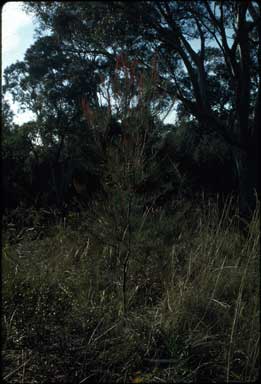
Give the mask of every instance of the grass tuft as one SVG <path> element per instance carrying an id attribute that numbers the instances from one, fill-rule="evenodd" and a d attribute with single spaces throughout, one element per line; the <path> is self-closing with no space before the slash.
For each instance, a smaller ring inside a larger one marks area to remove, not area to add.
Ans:
<path id="1" fill-rule="evenodd" d="M 41 227 L 42 236 L 31 236 L 32 231 L 14 232 L 14 228 L 6 227 L 3 235 L 2 282 L 3 377 L 6 383 L 65 383 L 172 382 L 224 381 L 251 382 L 257 380 L 259 372 L 259 342 L 260 338 L 259 317 L 259 205 L 245 232 L 241 231 L 231 201 L 227 202 L 221 214 L 215 201 L 193 203 L 178 201 L 171 214 L 163 211 L 141 213 L 138 209 L 131 212 L 128 217 L 132 230 L 130 239 L 125 232 L 124 213 L 117 212 L 115 203 L 110 207 L 96 206 L 92 214 L 79 218 L 69 217 L 65 225 L 54 225 L 45 229 Z"/>

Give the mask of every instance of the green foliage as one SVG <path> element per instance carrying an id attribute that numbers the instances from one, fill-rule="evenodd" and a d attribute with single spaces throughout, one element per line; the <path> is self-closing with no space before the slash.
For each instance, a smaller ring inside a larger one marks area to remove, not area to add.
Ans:
<path id="1" fill-rule="evenodd" d="M 5 71 L 4 93 L 10 93 L 16 101 L 36 114 L 36 120 L 17 128 L 7 102 L 3 101 L 3 150 L 5 205 L 14 209 L 3 217 L 3 309 L 2 313 L 4 380 L 11 383 L 104 382 L 170 382 L 227 381 L 250 382 L 258 379 L 259 328 L 259 200 L 248 221 L 242 222 L 235 199 L 224 200 L 224 196 L 215 196 L 215 192 L 229 192 L 234 189 L 234 180 L 231 176 L 232 163 L 238 164 L 238 179 L 243 203 L 248 204 L 255 185 L 257 139 L 260 105 L 257 47 L 261 38 L 257 27 L 260 16 L 256 2 L 241 3 L 143 2 L 28 2 L 23 6 L 40 20 L 37 41 L 27 50 L 24 60 L 9 66 Z M 78 191 L 80 212 L 59 212 L 56 207 L 63 207 L 64 191 L 71 182 Z M 177 123 L 163 126 L 162 116 L 174 103 L 177 108 Z M 201 44 L 197 51 L 190 43 L 198 38 Z M 24 204 L 44 206 L 36 211 Z M 220 42 L 217 47 L 210 46 L 213 39 Z M 232 44 L 228 43 L 228 35 L 232 30 Z M 203 187 L 202 200 L 198 197 Z"/>
<path id="2" fill-rule="evenodd" d="M 9 103 L 4 99 L 3 94 L 2 97 L 2 124 L 3 122 L 2 128 L 2 132 L 3 136 L 7 135 L 10 131 L 12 129 L 13 123 L 13 113 L 11 110 Z"/>
<path id="3" fill-rule="evenodd" d="M 70 2 L 53 4 L 48 8 L 45 3 L 28 2 L 23 8 L 35 15 L 40 23 L 37 41 L 27 50 L 24 60 L 10 66 L 5 72 L 5 91 L 11 93 L 20 104 L 36 113 L 37 122 L 29 134 L 42 143 L 48 157 L 56 158 L 57 162 L 68 158 L 86 163 L 92 169 L 103 160 L 99 144 L 99 137 L 104 135 L 107 123 L 113 118 L 124 121 L 128 116 L 128 108 L 139 108 L 139 101 L 142 96 L 144 116 L 148 112 L 153 115 L 154 121 L 175 104 L 179 126 L 183 124 L 186 133 L 176 146 L 183 164 L 184 173 L 191 175 L 186 159 L 190 158 L 198 168 L 202 166 L 214 173 L 223 164 L 224 168 L 232 170 L 226 179 L 226 184 L 232 172 L 237 173 L 237 186 L 246 205 L 253 199 L 253 187 L 257 188 L 256 167 L 257 157 L 255 136 L 258 117 L 258 66 L 256 47 L 260 38 L 257 29 L 258 10 L 255 4 L 242 5 L 238 6 L 215 4 L 220 13 L 213 13 L 212 4 L 188 4 L 176 2 L 157 4 L 142 2 L 129 5 L 122 2 L 92 2 L 88 4 L 77 2 L 77 8 Z M 81 104 L 85 100 L 93 111 L 100 115 L 100 121 L 93 124 L 89 121 L 87 125 L 83 120 Z M 160 128 L 153 139 L 161 141 L 163 132 Z M 199 49 L 193 48 L 193 38 L 200 41 Z M 228 44 L 230 30 L 234 30 L 233 42 Z M 198 183 L 203 187 L 202 178 L 208 179 L 206 170 Z M 245 51 L 244 55 L 237 55 L 239 46 Z M 171 178 L 176 178 L 176 173 L 167 172 Z M 212 40 L 220 42 L 213 48 Z M 249 7 L 249 20 L 245 19 Z M 130 124 L 136 125 L 135 117 Z M 220 190 L 226 189 L 221 183 Z M 185 151 L 182 159 L 182 153 L 185 145 Z M 161 125 L 158 118 L 157 126 Z M 210 179 L 206 184 L 212 184 Z"/>
<path id="4" fill-rule="evenodd" d="M 21 200 L 24 202 L 30 200 L 29 196 L 29 189 L 31 173 L 30 164 L 30 160 L 33 154 L 32 149 L 33 148 L 31 130 L 30 124 L 26 124 L 20 127 L 12 123 L 12 115 L 7 105 L 4 101 L 3 129 L 2 136 L 2 175 L 3 179 L 2 188 L 3 208 L 15 208 Z"/>

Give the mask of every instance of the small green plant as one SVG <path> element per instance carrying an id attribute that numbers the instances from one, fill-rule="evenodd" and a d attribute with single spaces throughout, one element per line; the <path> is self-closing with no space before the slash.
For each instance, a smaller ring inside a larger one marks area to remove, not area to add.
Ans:
<path id="1" fill-rule="evenodd" d="M 128 288 L 128 272 L 130 260 L 139 247 L 142 229 L 153 207 L 148 205 L 146 209 L 144 196 L 137 194 L 138 186 L 142 184 L 154 165 L 152 157 L 148 157 L 147 152 L 148 139 L 153 135 L 153 115 L 151 108 L 155 91 L 152 80 L 155 76 L 155 62 L 150 77 L 138 74 L 137 63 L 129 63 L 124 54 L 117 57 L 114 75 L 111 84 L 104 82 L 103 87 L 108 105 L 108 114 L 105 118 L 106 123 L 113 120 L 113 109 L 117 120 L 121 122 L 121 132 L 115 137 L 110 137 L 105 133 L 104 139 L 108 141 L 103 145 L 105 162 L 102 183 L 106 198 L 102 203 L 93 206 L 92 221 L 88 220 L 88 229 L 103 241 L 104 245 L 112 248 L 114 255 L 114 268 L 119 261 L 119 267 L 122 272 L 122 310 L 125 315 L 127 308 L 127 304 L 129 300 L 127 296 Z M 83 106 L 88 125 L 92 126 L 96 133 L 104 130 L 98 115 L 91 111 L 88 105 L 85 101 Z"/>

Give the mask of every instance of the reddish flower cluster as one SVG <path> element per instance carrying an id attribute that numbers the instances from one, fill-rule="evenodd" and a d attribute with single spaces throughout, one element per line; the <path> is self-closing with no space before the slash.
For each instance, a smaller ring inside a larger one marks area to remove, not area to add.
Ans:
<path id="1" fill-rule="evenodd" d="M 140 61 L 138 60 L 129 61 L 127 55 L 123 52 L 116 57 L 114 75 L 111 80 L 111 88 L 116 100 L 120 100 L 121 107 L 124 105 L 125 114 L 131 112 L 131 103 L 136 94 L 138 105 L 142 106 L 144 99 L 145 91 L 145 77 L 143 72 L 139 71 Z M 88 101 L 84 98 L 82 98 L 82 107 L 84 115 L 88 124 L 93 125 L 94 114 L 89 105 Z M 105 85 L 105 77 L 101 73 L 100 78 L 100 84 L 104 84 L 105 91 L 105 95 L 108 105 L 108 112 L 111 118 L 112 112 L 112 99 L 113 97 L 110 93 L 110 87 Z M 158 63 L 157 58 L 155 55 L 152 59 L 151 72 L 150 84 L 155 84 L 158 79 Z M 120 73 L 122 70 L 124 74 L 124 87 L 122 91 L 120 85 Z"/>

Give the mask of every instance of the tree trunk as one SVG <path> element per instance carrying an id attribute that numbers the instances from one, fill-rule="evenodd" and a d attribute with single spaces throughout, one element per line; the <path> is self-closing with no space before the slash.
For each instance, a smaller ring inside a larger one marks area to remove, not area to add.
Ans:
<path id="1" fill-rule="evenodd" d="M 257 177 L 257 154 L 254 150 L 253 152 L 249 151 L 245 152 L 241 151 L 234 155 L 236 163 L 238 181 L 239 195 L 239 211 L 240 217 L 247 221 L 251 220 L 251 218 L 256 206 L 256 193 L 258 192 Z"/>

